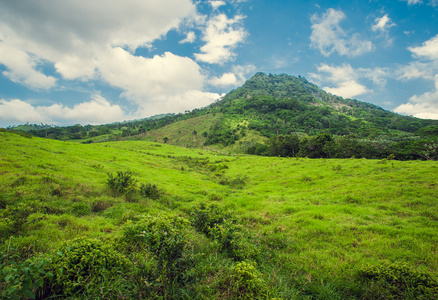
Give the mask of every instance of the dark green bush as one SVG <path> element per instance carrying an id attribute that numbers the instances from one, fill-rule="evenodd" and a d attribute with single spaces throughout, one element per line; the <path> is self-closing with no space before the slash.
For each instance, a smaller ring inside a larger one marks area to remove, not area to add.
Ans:
<path id="1" fill-rule="evenodd" d="M 127 200 L 132 199 L 136 191 L 136 181 L 133 177 L 131 171 L 119 171 L 115 177 L 112 173 L 107 173 L 108 177 L 107 184 L 111 192 L 114 197 L 125 196 Z"/>
<path id="2" fill-rule="evenodd" d="M 129 289 L 129 282 L 125 279 L 130 263 L 126 257 L 114 249 L 111 243 L 97 239 L 85 238 L 82 238 L 64 243 L 60 250 L 52 255 L 50 268 L 53 273 L 54 277 L 52 285 L 52 291 L 59 295 L 71 296 L 82 293 L 86 290 L 89 295 L 96 295 L 101 294 L 101 289 L 105 288 L 106 292 L 113 291 L 115 283 L 124 282 L 120 288 Z M 111 289 L 108 284 L 113 285 Z"/>
<path id="3" fill-rule="evenodd" d="M 22 232 L 23 228 L 28 222 L 28 217 L 32 214 L 41 211 L 41 206 L 39 202 L 35 200 L 26 202 L 22 201 L 16 205 L 7 205 L 3 212 L 3 219 L 7 226 L 9 234 L 19 234 Z"/>
<path id="4" fill-rule="evenodd" d="M 258 259 L 260 251 L 258 247 L 253 243 L 249 237 L 244 231 L 242 225 L 238 224 L 237 220 L 233 218 L 231 214 L 225 212 L 220 208 L 214 205 L 205 206 L 202 202 L 199 207 L 194 208 L 191 213 L 191 223 L 197 231 L 203 233 L 217 243 L 221 251 L 227 253 L 232 258 L 237 261 L 247 259 Z"/>
<path id="5" fill-rule="evenodd" d="M 255 263 L 244 261 L 235 264 L 231 269 L 231 273 L 222 284 L 221 298 L 234 299 L 268 299 L 268 294 L 269 290 L 268 287 L 262 278 L 262 274 L 256 269 Z"/>
<path id="6" fill-rule="evenodd" d="M 14 249 L 10 249 L 8 244 L 8 248 L 0 250 L 0 267 L 1 271 L 0 276 L 0 294 L 2 299 L 34 299 L 38 296 L 41 296 L 45 293 L 43 288 L 45 281 L 53 278 L 53 273 L 47 272 L 44 270 L 48 267 L 50 260 L 47 258 L 34 258 L 16 262 L 10 253 Z"/>
<path id="7" fill-rule="evenodd" d="M 160 197 L 163 193 L 155 184 L 149 183 L 145 183 L 147 184 L 141 184 L 140 189 L 140 194 L 141 196 L 155 200 L 159 199 Z"/>
<path id="8" fill-rule="evenodd" d="M 189 223 L 186 219 L 178 216 L 165 215 L 161 215 L 156 217 L 150 217 L 144 218 L 138 222 L 126 225 L 123 230 L 124 239 L 128 245 L 132 245 L 138 249 L 145 248 L 152 253 L 156 262 L 158 277 L 157 281 L 161 283 L 163 288 L 163 294 L 166 294 L 170 288 L 179 285 L 183 285 L 188 279 L 186 271 L 191 268 L 192 260 L 191 254 L 186 248 L 188 240 L 185 229 Z"/>
<path id="9" fill-rule="evenodd" d="M 199 233 L 200 232 L 203 233 L 209 237 L 213 236 L 212 235 L 212 230 L 217 224 L 221 224 L 227 219 L 232 219 L 231 214 L 224 212 L 221 208 L 216 205 L 211 205 L 207 206 L 202 202 L 199 207 L 194 207 L 191 213 L 190 218 L 191 223 Z"/>
<path id="10" fill-rule="evenodd" d="M 366 266 L 361 268 L 359 272 L 359 276 L 366 281 L 368 288 L 365 299 L 438 299 L 438 279 L 430 274 L 425 272 L 421 272 L 414 269 L 406 263 L 402 262 L 398 262 L 394 263 L 386 263 L 376 266 Z"/>

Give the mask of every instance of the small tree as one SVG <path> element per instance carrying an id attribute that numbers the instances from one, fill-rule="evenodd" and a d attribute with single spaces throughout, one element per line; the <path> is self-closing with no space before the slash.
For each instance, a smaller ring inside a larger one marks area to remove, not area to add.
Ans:
<path id="1" fill-rule="evenodd" d="M 167 136 L 162 138 L 164 139 L 163 140 L 166 145 L 169 139 Z"/>

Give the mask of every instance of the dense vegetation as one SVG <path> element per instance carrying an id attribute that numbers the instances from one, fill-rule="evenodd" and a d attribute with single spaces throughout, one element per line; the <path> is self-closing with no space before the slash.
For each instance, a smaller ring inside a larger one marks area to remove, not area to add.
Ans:
<path id="1" fill-rule="evenodd" d="M 226 156 L 219 153 L 141 141 L 83 144 L 50 140 L 0 130 L 0 270 L 0 294 L 3 299 L 287 299 L 438 299 L 438 234 L 437 193 L 438 165 L 433 161 L 409 161 L 353 159 L 318 159 L 247 156 Z"/>

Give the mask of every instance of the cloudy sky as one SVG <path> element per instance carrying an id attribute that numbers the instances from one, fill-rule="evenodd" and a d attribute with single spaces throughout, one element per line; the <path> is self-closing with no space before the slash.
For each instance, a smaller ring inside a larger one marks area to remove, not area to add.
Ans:
<path id="1" fill-rule="evenodd" d="M 84 124 L 98 124 L 142 118 L 161 113 L 180 112 L 206 106 L 234 88 L 238 87 L 257 72 L 301 75 L 331 93 L 372 103 L 393 111 L 422 118 L 438 119 L 438 0 L 353 0 L 349 1 L 243 0 L 92 0 L 22 0 L 16 1 L 0 0 L 0 127 L 29 122 L 61 125 Z"/>

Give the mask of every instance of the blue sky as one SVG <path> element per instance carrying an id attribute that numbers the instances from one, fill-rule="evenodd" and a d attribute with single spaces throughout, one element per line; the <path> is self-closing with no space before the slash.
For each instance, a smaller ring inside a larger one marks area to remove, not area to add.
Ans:
<path id="1" fill-rule="evenodd" d="M 100 124 L 142 118 L 161 113 L 180 112 L 205 106 L 219 99 L 222 95 L 239 86 L 257 72 L 300 75 L 331 93 L 372 103 L 398 113 L 424 118 L 438 119 L 438 0 L 346 1 L 221 0 L 212 1 L 174 0 L 126 0 L 122 1 L 90 0 L 61 1 L 57 0 L 28 0 L 12 1 L 0 0 L 0 126 L 4 127 L 28 122 L 61 125 L 84 124 Z"/>

